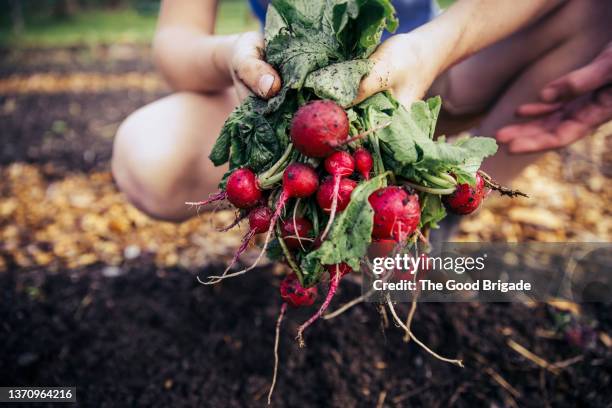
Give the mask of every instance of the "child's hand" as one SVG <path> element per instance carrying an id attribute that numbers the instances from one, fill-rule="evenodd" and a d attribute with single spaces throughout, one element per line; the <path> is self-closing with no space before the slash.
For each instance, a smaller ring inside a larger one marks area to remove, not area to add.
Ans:
<path id="1" fill-rule="evenodd" d="M 410 33 L 396 35 L 383 42 L 369 59 L 375 63 L 370 74 L 363 78 L 358 95 L 353 103 L 358 103 L 378 92 L 388 89 L 404 106 L 408 107 L 416 100 L 423 98 L 437 74 L 436 56 L 427 52 L 427 48 L 418 36 Z"/>
<path id="2" fill-rule="evenodd" d="M 504 127 L 497 132 L 497 140 L 507 144 L 510 152 L 517 153 L 534 152 L 563 147 L 591 133 L 600 125 L 612 119 L 612 59 L 612 44 L 609 44 L 591 63 L 547 84 L 540 92 L 540 101 L 523 104 L 517 110 L 517 116 L 532 119 L 526 122 Z"/>
<path id="3" fill-rule="evenodd" d="M 278 93 L 281 87 L 281 78 L 272 66 L 263 61 L 263 37 L 260 33 L 254 32 L 250 32 L 239 35 L 234 44 L 231 58 L 229 62 L 230 72 L 237 93 L 240 100 L 242 100 L 251 94 L 255 94 L 264 99 L 268 99 Z"/>

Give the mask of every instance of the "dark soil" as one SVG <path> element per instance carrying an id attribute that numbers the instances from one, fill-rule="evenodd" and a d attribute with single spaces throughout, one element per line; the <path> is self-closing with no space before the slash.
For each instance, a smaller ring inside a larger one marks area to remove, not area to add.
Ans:
<path id="1" fill-rule="evenodd" d="M 146 46 L 120 45 L 95 45 L 93 46 L 80 46 L 56 48 L 24 48 L 14 49 L 0 48 L 0 77 L 6 77 L 12 75 L 23 75 L 43 72 L 60 74 L 64 73 L 81 72 L 111 73 L 136 71 L 141 72 L 154 70 L 151 57 L 150 48 Z"/>
<path id="2" fill-rule="evenodd" d="M 158 407 L 207 406 L 263 406 L 272 371 L 274 323 L 280 306 L 277 294 L 278 280 L 263 269 L 216 287 L 202 287 L 186 270 L 158 270 L 145 264 L 129 267 L 123 276 L 103 278 L 100 267 L 51 275 L 41 270 L 7 272 L 0 275 L 0 337 L 3 343 L 0 353 L 0 385 L 76 385 L 81 406 L 153 406 Z M 599 344 L 588 350 L 571 347 L 565 340 L 542 339 L 534 336 L 537 328 L 551 328 L 552 311 L 543 306 L 532 309 L 516 304 L 421 304 L 416 317 L 416 334 L 440 353 L 465 359 L 465 370 L 434 360 L 413 344 L 404 344 L 401 332 L 392 326 L 384 331 L 375 304 L 358 306 L 335 320 L 317 323 L 306 335 L 307 349 L 299 349 L 293 339 L 298 323 L 307 316 L 291 309 L 282 331 L 280 347 L 281 367 L 274 402 L 276 406 L 375 406 L 382 392 L 386 392 L 386 406 L 509 406 L 509 394 L 486 370 L 490 368 L 507 380 L 521 395 L 513 397 L 519 406 L 609 406 L 612 366 L 612 352 Z M 505 345 L 509 337 L 552 363 L 581 354 L 585 358 L 556 376 L 536 366 Z M 605 307 L 592 310 L 603 328 L 611 329 L 612 321 Z M 340 302 L 358 295 L 359 288 L 350 284 L 343 286 Z"/>
<path id="3" fill-rule="evenodd" d="M 0 114 L 0 135 L 2 135 L 2 146 L 0 150 L 0 165 L 18 161 L 48 165 L 50 172 L 60 174 L 71 171 L 108 170 L 112 149 L 112 143 L 116 130 L 125 117 L 140 106 L 158 99 L 164 95 L 140 91 L 98 93 L 66 93 L 46 94 L 0 95 L 0 107 L 10 106 L 10 114 Z"/>

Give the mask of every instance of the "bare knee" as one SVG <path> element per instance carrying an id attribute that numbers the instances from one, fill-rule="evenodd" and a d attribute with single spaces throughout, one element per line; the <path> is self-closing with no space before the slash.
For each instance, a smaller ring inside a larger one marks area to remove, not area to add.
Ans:
<path id="1" fill-rule="evenodd" d="M 205 156 L 204 152 L 198 154 L 191 148 L 191 154 L 186 154 L 181 144 L 181 138 L 175 125 L 167 123 L 168 119 L 159 112 L 155 102 L 131 114 L 120 126 L 114 141 L 112 164 L 113 175 L 117 184 L 134 206 L 153 217 L 166 220 L 180 221 L 188 215 L 184 207 L 184 191 L 193 178 L 189 176 L 189 169 L 197 168 L 199 159 Z"/>
<path id="2" fill-rule="evenodd" d="M 225 118 L 232 106 L 221 96 L 205 96 L 185 93 L 172 95 L 142 108 L 131 114 L 118 129 L 113 148 L 112 171 L 117 184 L 135 206 L 155 218 L 177 221 L 187 218 L 191 214 L 184 201 L 194 201 L 206 196 L 214 188 L 223 173 L 223 169 L 214 169 L 207 156 Z"/>
<path id="3" fill-rule="evenodd" d="M 147 126 L 143 122 L 146 118 L 141 111 L 136 111 L 125 120 L 118 130 L 114 142 L 112 162 L 112 170 L 114 178 L 118 186 L 135 206 L 152 217 L 164 219 L 173 219 L 172 214 L 168 210 L 168 197 L 172 196 L 172 185 L 181 175 L 168 170 L 168 156 L 163 152 L 155 135 L 147 132 Z"/>

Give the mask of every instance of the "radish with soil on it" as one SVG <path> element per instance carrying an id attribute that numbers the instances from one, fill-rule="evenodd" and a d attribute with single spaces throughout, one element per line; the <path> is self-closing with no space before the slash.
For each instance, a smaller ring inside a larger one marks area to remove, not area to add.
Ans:
<path id="1" fill-rule="evenodd" d="M 317 202 L 320 208 L 325 212 L 330 213 L 333 205 L 334 191 L 334 186 L 335 184 L 333 178 L 326 178 L 320 186 L 316 196 Z M 341 178 L 338 189 L 336 209 L 336 212 L 341 212 L 347 207 L 350 202 L 351 193 L 357 185 L 357 182 L 347 178 Z"/>
<path id="2" fill-rule="evenodd" d="M 313 305 L 318 295 L 318 290 L 316 286 L 308 288 L 304 288 L 301 284 L 296 274 L 295 273 L 291 273 L 284 278 L 280 286 L 280 294 L 283 301 L 293 307 L 307 307 Z"/>
<path id="3" fill-rule="evenodd" d="M 226 199 L 237 208 L 242 209 L 248 209 L 258 204 L 262 197 L 262 192 L 258 184 L 257 177 L 254 172 L 247 168 L 241 168 L 232 172 L 227 181 L 226 186 L 224 191 L 219 191 L 211 195 L 208 199 L 197 202 L 187 202 L 186 205 L 192 205 L 201 206 Z"/>
<path id="4" fill-rule="evenodd" d="M 313 228 L 312 223 L 305 218 L 299 217 L 286 219 L 281 225 L 281 235 L 287 247 L 293 250 L 301 248 L 304 249 L 305 243 L 306 240 L 311 241 L 308 237 Z"/>
<path id="5" fill-rule="evenodd" d="M 375 239 L 392 239 L 400 243 L 404 242 L 412 234 L 416 231 L 420 221 L 420 206 L 417 194 L 407 192 L 404 188 L 396 186 L 389 186 L 377 190 L 369 196 L 368 200 L 374 211 L 374 223 L 371 236 Z"/>
<path id="6" fill-rule="evenodd" d="M 242 168 L 234 171 L 227 179 L 226 190 L 228 201 L 238 208 L 250 208 L 256 205 L 262 198 L 262 192 L 259 186 L 256 174 L 252 171 L 246 168 Z"/>
<path id="7" fill-rule="evenodd" d="M 346 112 L 337 104 L 329 100 L 316 100 L 300 107 L 293 118 L 290 131 L 291 139 L 296 149 L 308 157 L 322 158 L 329 155 L 346 140 L 349 134 L 349 121 Z"/>
<path id="8" fill-rule="evenodd" d="M 466 215 L 475 211 L 481 204 L 485 196 L 485 182 L 479 173 L 477 173 L 475 186 L 471 186 L 466 183 L 457 185 L 455 191 L 451 194 L 443 197 L 444 202 L 449 210 L 454 213 L 461 215 Z"/>
<path id="9" fill-rule="evenodd" d="M 351 175 L 355 169 L 355 161 L 351 155 L 344 151 L 336 151 L 324 160 L 324 166 L 326 170 L 332 177 L 333 182 L 332 197 L 329 220 L 321 236 L 321 241 L 324 241 L 333 223 L 337 209 L 338 198 L 338 194 L 342 178 Z"/>
<path id="10" fill-rule="evenodd" d="M 346 274 L 352 272 L 352 268 L 347 263 L 339 263 L 341 264 L 330 265 L 326 265 L 325 268 L 330 274 L 330 279 L 329 290 L 323 303 L 317 312 L 298 328 L 297 334 L 296 338 L 300 347 L 304 347 L 305 343 L 303 337 L 303 332 L 319 318 L 326 311 L 338 289 L 340 281 Z"/>
<path id="11" fill-rule="evenodd" d="M 252 265 L 240 271 L 222 276 L 211 276 L 210 279 L 219 281 L 218 280 L 241 275 L 255 268 L 264 255 L 271 238 L 273 231 L 280 216 L 287 202 L 291 198 L 307 198 L 316 192 L 319 183 L 317 175 L 313 167 L 309 165 L 300 163 L 291 163 L 284 171 L 283 176 L 282 189 L 277 202 L 276 207 L 272 215 L 262 250 Z"/>
<path id="12" fill-rule="evenodd" d="M 369 180 L 370 175 L 373 165 L 373 160 L 372 156 L 369 151 L 364 148 L 358 148 L 353 154 L 355 162 L 356 169 L 365 180 Z"/>

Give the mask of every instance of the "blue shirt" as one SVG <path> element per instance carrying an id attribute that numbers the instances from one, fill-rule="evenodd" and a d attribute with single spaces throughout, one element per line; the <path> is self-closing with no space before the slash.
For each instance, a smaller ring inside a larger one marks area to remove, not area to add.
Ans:
<path id="1" fill-rule="evenodd" d="M 434 0 L 394 0 L 393 3 L 399 19 L 399 26 L 395 33 L 403 33 L 408 32 L 432 19 L 436 12 L 436 6 L 433 4 Z M 265 18 L 268 0 L 249 0 L 252 10 L 263 25 Z M 389 33 L 385 32 L 383 38 L 387 37 Z"/>

